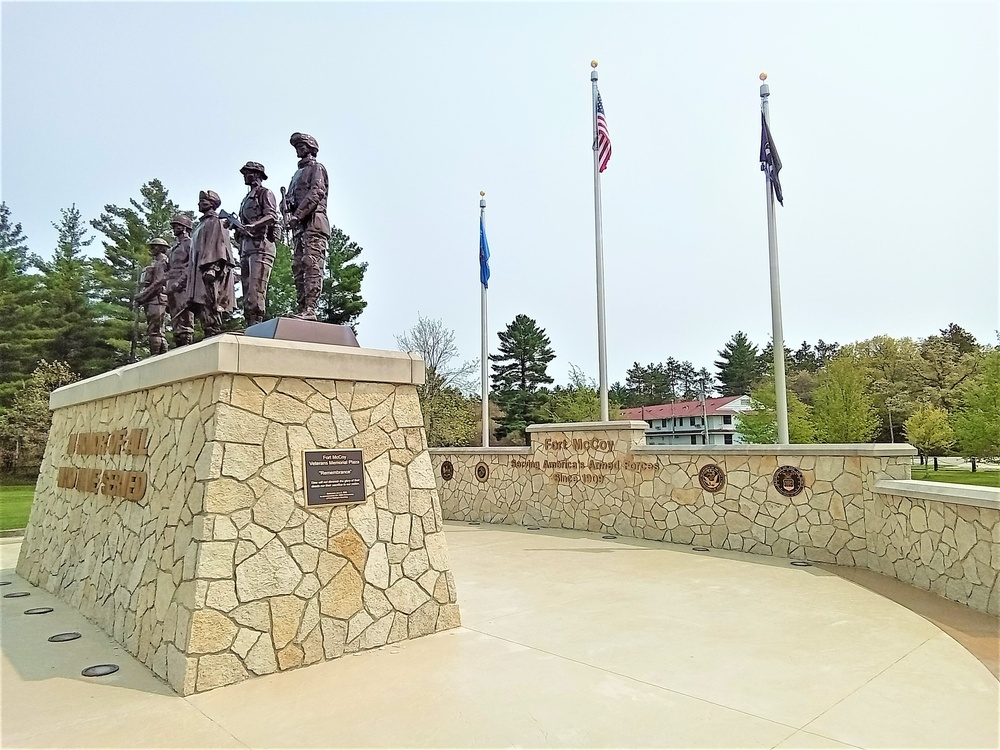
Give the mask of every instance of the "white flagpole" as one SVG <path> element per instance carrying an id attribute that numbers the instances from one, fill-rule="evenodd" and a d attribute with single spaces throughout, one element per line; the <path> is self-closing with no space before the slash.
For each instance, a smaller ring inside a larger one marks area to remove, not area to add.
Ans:
<path id="1" fill-rule="evenodd" d="M 778 259 L 774 202 L 774 188 L 765 169 L 766 198 L 770 278 L 772 331 L 776 396 L 776 408 L 778 444 L 787 445 L 789 440 L 785 369 Z M 769 88 L 765 82 L 767 73 L 760 73 L 761 82 L 760 91 L 762 113 L 769 130 L 770 126 L 768 102 Z"/>
<path id="2" fill-rule="evenodd" d="M 596 267 L 599 364 L 599 383 L 601 422 L 609 421 L 606 342 L 604 281 L 603 238 L 597 121 L 598 77 L 596 69 L 598 63 L 595 59 L 591 64 L 593 133 L 595 203 Z"/>
<path id="3" fill-rule="evenodd" d="M 487 312 L 487 287 L 481 283 L 481 332 L 482 336 L 481 367 L 482 409 L 482 447 L 489 447 L 489 411 L 487 367 L 488 359 L 488 335 Z M 481 227 L 485 227 L 485 211 L 486 205 L 485 192 L 481 191 L 480 207 L 481 211 Z"/>

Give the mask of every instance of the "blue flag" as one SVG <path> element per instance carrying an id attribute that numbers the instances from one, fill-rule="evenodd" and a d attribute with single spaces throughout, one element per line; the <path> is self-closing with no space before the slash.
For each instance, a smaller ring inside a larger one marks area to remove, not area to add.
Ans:
<path id="1" fill-rule="evenodd" d="M 489 262 L 490 253 L 486 236 L 484 221 L 481 215 L 480 228 L 480 247 L 479 254 L 481 282 L 484 288 L 488 288 L 488 283 L 490 275 Z"/>

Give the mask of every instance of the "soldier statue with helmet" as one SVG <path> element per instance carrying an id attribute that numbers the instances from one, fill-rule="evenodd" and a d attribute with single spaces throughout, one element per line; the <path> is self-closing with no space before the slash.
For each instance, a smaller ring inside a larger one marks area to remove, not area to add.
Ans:
<path id="1" fill-rule="evenodd" d="M 194 313 L 189 307 L 191 292 L 189 280 L 191 257 L 191 231 L 193 224 L 192 219 L 185 214 L 179 213 L 171 218 L 171 230 L 176 240 L 169 250 L 166 273 L 166 289 L 168 314 L 170 315 L 174 346 L 179 347 L 192 343 Z"/>
<path id="2" fill-rule="evenodd" d="M 167 344 L 164 334 L 164 320 L 168 302 L 166 290 L 167 266 L 167 254 L 168 242 L 158 237 L 150 241 L 150 249 L 153 256 L 152 263 L 143 269 L 139 290 L 135 298 L 137 303 L 143 305 L 146 317 L 148 341 L 151 355 L 158 355 L 167 352 Z"/>
<path id="3" fill-rule="evenodd" d="M 325 167 L 317 161 L 318 143 L 311 135 L 295 132 L 289 140 L 299 158 L 298 167 L 291 180 L 287 193 L 283 198 L 281 209 L 288 228 L 292 231 L 293 247 L 292 265 L 297 295 L 298 309 L 295 317 L 308 320 L 315 320 L 325 272 L 325 265 L 331 230 L 327 212 L 327 201 L 329 181 Z"/>
<path id="4" fill-rule="evenodd" d="M 241 283 L 245 323 L 247 327 L 264 321 L 268 282 L 274 261 L 279 217 L 274 194 L 261 183 L 267 178 L 264 166 L 257 162 L 248 161 L 240 170 L 249 189 L 239 209 L 239 226 L 232 226 L 240 253 Z"/>

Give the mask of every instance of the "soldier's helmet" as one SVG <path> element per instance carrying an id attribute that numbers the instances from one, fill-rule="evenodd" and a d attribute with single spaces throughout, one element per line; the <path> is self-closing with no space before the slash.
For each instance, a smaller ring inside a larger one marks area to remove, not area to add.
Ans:
<path id="1" fill-rule="evenodd" d="M 258 172 L 263 180 L 267 180 L 268 178 L 263 165 L 257 162 L 252 161 L 248 161 L 239 171 L 244 174 L 248 172 Z"/>
<path id="2" fill-rule="evenodd" d="M 318 153 L 318 142 L 313 136 L 297 132 L 290 137 L 290 144 L 294 147 L 301 143 L 303 143 L 310 147 L 315 153 Z"/>
<path id="3" fill-rule="evenodd" d="M 169 248 L 170 246 L 168 242 L 161 238 L 157 237 L 150 241 L 149 246 L 152 248 L 158 247 Z"/>
<path id="4" fill-rule="evenodd" d="M 221 207 L 221 197 L 214 191 L 210 190 L 203 190 L 199 192 L 199 201 L 206 200 L 215 208 Z"/>
<path id="5" fill-rule="evenodd" d="M 173 225 L 178 224 L 187 228 L 187 229 L 191 229 L 193 225 L 192 219 L 188 216 L 182 213 L 178 213 L 173 216 L 170 223 Z"/>

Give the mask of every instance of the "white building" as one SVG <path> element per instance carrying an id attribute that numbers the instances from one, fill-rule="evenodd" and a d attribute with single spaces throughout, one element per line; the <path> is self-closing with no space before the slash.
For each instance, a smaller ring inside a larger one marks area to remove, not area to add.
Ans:
<path id="1" fill-rule="evenodd" d="M 621 409 L 622 419 L 645 421 L 649 426 L 646 431 L 647 445 L 715 445 L 739 443 L 743 442 L 736 430 L 735 421 L 736 414 L 751 409 L 750 396 L 727 396 L 703 400 Z"/>

